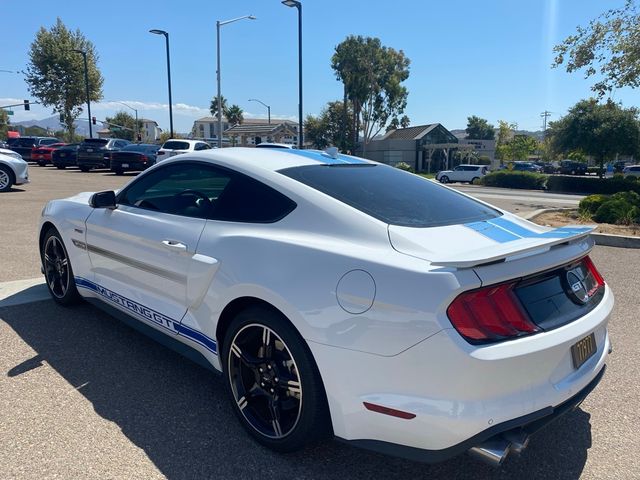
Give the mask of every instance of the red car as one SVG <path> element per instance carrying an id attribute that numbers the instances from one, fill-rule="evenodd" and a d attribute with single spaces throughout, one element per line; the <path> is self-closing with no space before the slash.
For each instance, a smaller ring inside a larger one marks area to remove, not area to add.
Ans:
<path id="1" fill-rule="evenodd" d="M 56 143 L 37 147 L 33 147 L 31 153 L 31 161 L 35 161 L 39 166 L 46 166 L 47 164 L 52 162 L 52 156 L 51 158 L 52 151 L 60 147 L 67 145 L 66 143 Z"/>

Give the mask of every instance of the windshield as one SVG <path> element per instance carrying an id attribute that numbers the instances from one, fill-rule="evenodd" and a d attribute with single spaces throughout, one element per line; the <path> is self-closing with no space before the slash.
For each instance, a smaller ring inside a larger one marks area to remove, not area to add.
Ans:
<path id="1" fill-rule="evenodd" d="M 166 149 L 181 150 L 188 150 L 189 148 L 189 144 L 188 142 L 180 141 L 166 141 L 162 148 Z"/>
<path id="2" fill-rule="evenodd" d="M 90 145 L 94 145 L 103 146 L 107 144 L 109 140 L 110 139 L 104 139 L 88 138 L 83 141 L 84 144 Z"/>
<path id="3" fill-rule="evenodd" d="M 500 216 L 501 212 L 417 175 L 411 174 L 389 166 L 368 164 L 342 165 L 316 165 L 287 168 L 278 172 L 328 195 L 369 215 L 388 224 L 411 227 L 430 227 L 461 224 L 489 219 Z"/>

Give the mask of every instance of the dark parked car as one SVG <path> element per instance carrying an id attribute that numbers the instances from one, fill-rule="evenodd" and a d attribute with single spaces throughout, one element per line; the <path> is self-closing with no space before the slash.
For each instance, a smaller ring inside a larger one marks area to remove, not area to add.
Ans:
<path id="1" fill-rule="evenodd" d="M 58 139 L 53 137 L 38 137 L 30 136 L 28 137 L 20 137 L 10 142 L 10 149 L 20 154 L 25 161 L 31 161 L 31 154 L 33 149 L 42 146 L 50 145 L 62 142 Z"/>
<path id="2" fill-rule="evenodd" d="M 512 170 L 515 171 L 524 171 L 538 173 L 542 172 L 542 168 L 535 164 L 531 162 L 525 162 L 515 161 L 517 162 L 513 162 L 513 166 Z"/>
<path id="3" fill-rule="evenodd" d="M 535 165 L 541 168 L 543 173 L 547 173 L 550 174 L 555 173 L 557 172 L 557 168 L 553 163 L 549 162 L 539 161 L 541 162 L 534 162 Z"/>
<path id="4" fill-rule="evenodd" d="M 121 175 L 126 171 L 141 171 L 156 163 L 156 155 L 160 146 L 151 144 L 131 144 L 118 151 L 111 153 L 111 169 L 117 175 Z"/>
<path id="5" fill-rule="evenodd" d="M 74 143 L 56 149 L 52 151 L 51 158 L 52 164 L 59 169 L 64 169 L 69 166 L 77 166 L 77 153 L 80 143 Z"/>
<path id="6" fill-rule="evenodd" d="M 560 163 L 560 174 L 581 175 L 585 175 L 587 172 L 587 164 L 585 163 L 572 160 L 562 160 Z"/>
<path id="7" fill-rule="evenodd" d="M 111 153 L 119 150 L 132 143 L 128 140 L 109 138 L 90 138 L 85 140 L 79 145 L 77 156 L 77 165 L 81 171 L 86 172 L 95 168 L 110 168 L 110 163 Z"/>

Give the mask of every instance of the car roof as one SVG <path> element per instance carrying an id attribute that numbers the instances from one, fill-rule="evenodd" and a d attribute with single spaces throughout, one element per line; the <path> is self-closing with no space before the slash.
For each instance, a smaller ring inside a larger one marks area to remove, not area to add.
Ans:
<path id="1" fill-rule="evenodd" d="M 183 159 L 192 159 L 210 162 L 233 169 L 248 171 L 264 170 L 273 172 L 287 168 L 303 166 L 322 165 L 377 164 L 376 162 L 343 154 L 330 155 L 329 153 L 317 150 L 308 150 L 265 148 L 259 149 L 247 147 L 232 147 L 220 149 L 213 149 L 180 155 L 164 161 L 162 163 L 185 161 Z"/>

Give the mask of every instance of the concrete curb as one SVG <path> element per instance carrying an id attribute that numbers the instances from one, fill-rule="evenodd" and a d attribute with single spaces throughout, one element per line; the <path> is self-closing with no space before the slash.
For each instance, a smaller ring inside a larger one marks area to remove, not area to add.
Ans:
<path id="1" fill-rule="evenodd" d="M 640 237 L 617 235 L 613 234 L 593 233 L 591 235 L 597 245 L 624 248 L 640 249 Z M 523 216 L 523 218 L 532 221 L 542 213 L 564 211 L 569 209 L 563 208 L 559 208 L 557 209 L 542 209 L 531 212 Z"/>
<path id="2" fill-rule="evenodd" d="M 39 277 L 31 279 L 21 280 L 0 283 L 0 307 L 8 307 L 50 299 L 50 296 L 43 277 Z"/>

